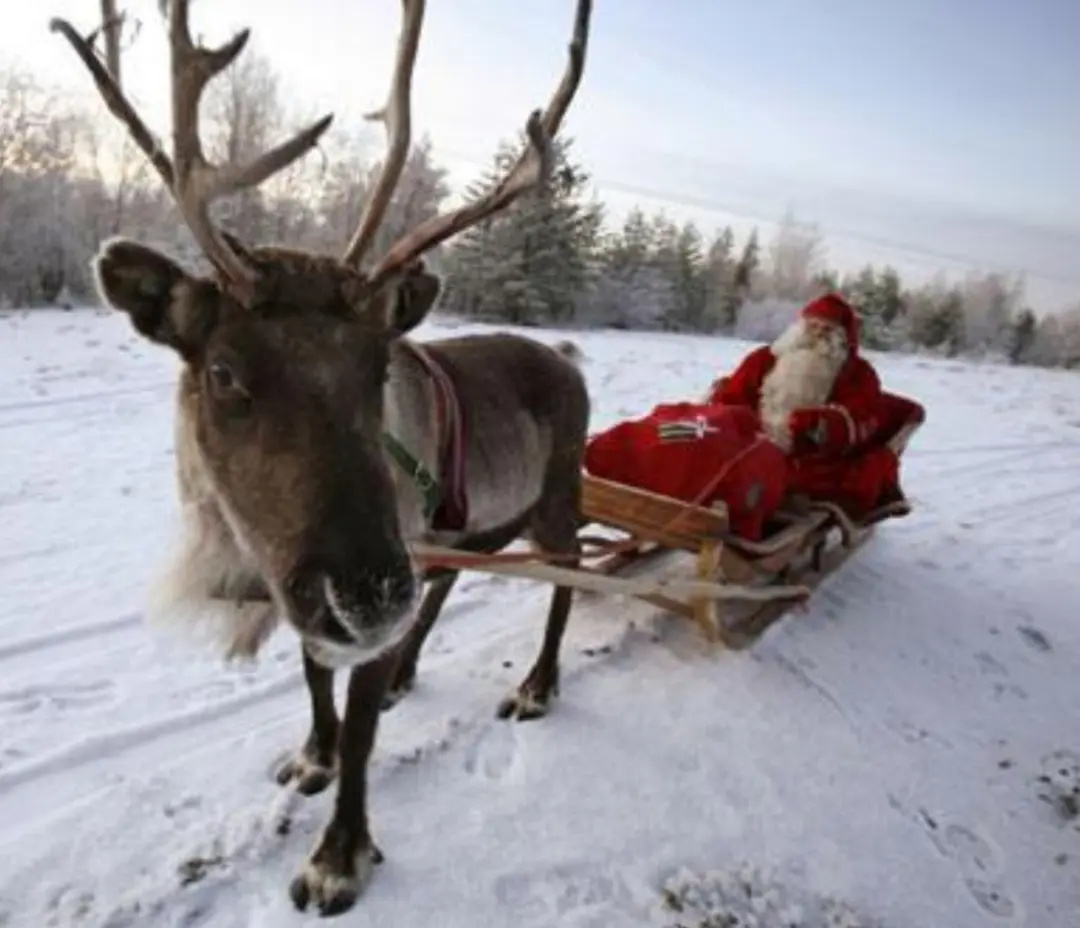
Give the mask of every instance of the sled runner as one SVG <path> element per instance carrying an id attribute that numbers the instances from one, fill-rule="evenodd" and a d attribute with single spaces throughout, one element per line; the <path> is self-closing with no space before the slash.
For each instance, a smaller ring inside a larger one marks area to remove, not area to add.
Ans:
<path id="1" fill-rule="evenodd" d="M 839 505 L 792 496 L 771 516 L 760 538 L 751 540 L 732 531 L 727 504 L 720 501 L 706 507 L 585 473 L 580 508 L 583 555 L 579 567 L 562 566 L 557 559 L 522 551 L 493 555 L 473 555 L 445 548 L 418 544 L 413 553 L 436 565 L 548 581 L 594 594 L 632 597 L 695 621 L 707 640 L 736 650 L 746 647 L 793 607 L 806 601 L 819 584 L 845 564 L 873 534 L 878 523 L 908 513 L 908 506 L 887 506 L 856 522 Z M 881 439 L 899 458 L 924 419 L 920 407 L 915 415 L 894 425 Z M 664 569 L 664 563 L 680 559 L 684 566 Z M 602 537 L 592 534 L 599 528 L 609 533 Z"/>

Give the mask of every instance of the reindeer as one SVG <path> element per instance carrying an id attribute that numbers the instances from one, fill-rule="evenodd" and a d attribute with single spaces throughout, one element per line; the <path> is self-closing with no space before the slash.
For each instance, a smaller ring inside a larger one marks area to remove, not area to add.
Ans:
<path id="1" fill-rule="evenodd" d="M 170 604 L 201 611 L 223 602 L 228 608 L 230 650 L 254 654 L 282 615 L 299 635 L 312 715 L 310 735 L 277 777 L 308 795 L 340 779 L 333 814 L 306 865 L 289 886 L 293 903 L 332 915 L 352 907 L 382 856 L 369 832 L 365 777 L 386 694 L 409 688 L 418 652 L 457 574 L 444 570 L 417 609 L 423 579 L 409 549 L 419 539 L 492 553 L 520 535 L 576 564 L 581 465 L 591 404 L 583 377 L 568 353 L 507 333 L 415 343 L 407 338 L 435 304 L 441 284 L 420 259 L 427 250 L 504 209 L 550 176 L 551 142 L 576 91 L 583 71 L 592 2 L 578 0 L 568 66 L 546 110 L 529 115 L 525 152 L 490 194 L 413 228 L 366 269 L 361 266 L 398 182 L 410 143 L 411 78 L 424 14 L 424 0 L 406 0 L 388 100 L 381 112 L 390 150 L 351 239 L 339 259 L 276 246 L 249 247 L 216 227 L 209 210 L 213 201 L 266 180 L 314 147 L 333 119 L 329 115 L 247 165 L 213 165 L 204 155 L 199 136 L 199 99 L 207 83 L 235 60 L 247 43 L 248 29 L 214 50 L 192 42 L 186 0 L 173 0 L 169 12 L 173 143 L 171 157 L 161 149 L 87 39 L 64 20 L 51 21 L 87 66 L 103 99 L 157 169 L 212 270 L 197 277 L 157 250 L 123 238 L 105 241 L 94 261 L 98 291 L 146 339 L 174 350 L 182 362 L 175 407 L 177 474 L 187 540 L 169 575 Z M 542 717 L 557 691 L 559 651 L 571 604 L 570 588 L 554 588 L 539 656 L 520 685 L 497 708 L 501 718 Z M 334 670 L 350 667 L 347 703 L 339 721 L 333 695 Z M 441 466 L 447 447 L 457 444 L 451 467 Z M 435 475 L 457 472 L 443 487 Z M 259 616 L 244 610 L 262 601 Z"/>

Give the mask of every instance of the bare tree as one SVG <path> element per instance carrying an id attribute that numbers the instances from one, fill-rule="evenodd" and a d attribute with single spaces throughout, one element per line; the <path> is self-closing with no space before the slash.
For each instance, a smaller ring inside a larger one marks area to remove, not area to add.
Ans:
<path id="1" fill-rule="evenodd" d="M 251 48 L 250 54 L 239 57 L 222 73 L 221 80 L 208 86 L 204 105 L 208 154 L 216 162 L 235 165 L 250 161 L 268 148 L 283 128 L 285 120 L 280 78 L 268 58 Z M 284 176 L 278 175 L 260 188 L 248 188 L 216 207 L 213 213 L 235 234 L 247 241 L 266 241 L 273 225 L 271 201 L 298 178 L 299 172 L 295 161 Z"/>
<path id="2" fill-rule="evenodd" d="M 820 229 L 816 224 L 797 221 L 792 209 L 788 209 L 782 218 L 776 233 L 769 246 L 764 285 L 768 295 L 778 300 L 800 300 L 809 296 L 814 287 L 815 279 L 822 271 L 824 264 L 824 242 Z"/>

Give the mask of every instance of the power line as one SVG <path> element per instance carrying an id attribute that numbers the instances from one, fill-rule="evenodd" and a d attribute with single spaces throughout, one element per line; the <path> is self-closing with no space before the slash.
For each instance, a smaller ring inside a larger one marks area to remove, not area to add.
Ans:
<path id="1" fill-rule="evenodd" d="M 831 236 L 874 247 L 888 250 L 933 268 L 940 268 L 943 263 L 963 266 L 969 269 L 987 270 L 1010 275 L 1021 275 L 1028 279 L 1072 287 L 1080 291 L 1080 279 L 1043 272 L 976 257 L 965 253 L 936 250 L 900 240 L 830 225 L 826 231 Z M 761 213 L 730 206 L 714 198 L 672 192 L 621 181 L 605 180 L 594 174 L 592 178 L 594 185 L 613 191 L 651 199 L 665 203 L 723 213 L 749 223 L 777 225 L 778 221 Z M 490 160 L 433 144 L 434 148 L 442 148 L 445 155 L 481 168 Z"/>

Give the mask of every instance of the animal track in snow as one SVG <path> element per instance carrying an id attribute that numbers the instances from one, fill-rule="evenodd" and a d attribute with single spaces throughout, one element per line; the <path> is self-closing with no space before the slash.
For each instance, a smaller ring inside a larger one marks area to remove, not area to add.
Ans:
<path id="1" fill-rule="evenodd" d="M 919 815 L 928 837 L 939 853 L 954 864 L 964 885 L 975 904 L 987 914 L 1000 918 L 1013 918 L 1019 913 L 1020 907 L 1002 882 L 1002 855 L 988 839 L 967 826 L 956 823 L 943 825 L 921 809 Z"/>
<path id="2" fill-rule="evenodd" d="M 1008 677 L 1008 668 L 987 651 L 978 651 L 974 656 L 982 674 L 991 676 Z"/>
<path id="3" fill-rule="evenodd" d="M 1041 630 L 1034 626 L 1030 625 L 1017 626 L 1017 631 L 1020 636 L 1022 641 L 1034 650 L 1041 652 L 1051 652 L 1053 648 L 1047 636 Z"/>
<path id="4" fill-rule="evenodd" d="M 0 691 L 0 715 L 13 716 L 30 714 L 47 707 L 65 711 L 91 709 L 115 702 L 115 685 L 110 681 L 102 680 L 88 683 L 31 685 Z"/>
<path id="5" fill-rule="evenodd" d="M 1070 822 L 1080 819 L 1080 755 L 1070 750 L 1064 749 L 1049 753 L 1043 757 L 1041 762 L 1042 774 L 1037 778 L 1039 799 L 1050 804 L 1063 821 Z"/>
<path id="6" fill-rule="evenodd" d="M 496 781 L 503 780 L 512 770 L 518 755 L 518 736 L 515 724 L 503 722 L 485 724 L 477 734 L 466 750 L 465 769 L 468 774 Z"/>

